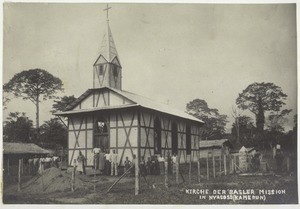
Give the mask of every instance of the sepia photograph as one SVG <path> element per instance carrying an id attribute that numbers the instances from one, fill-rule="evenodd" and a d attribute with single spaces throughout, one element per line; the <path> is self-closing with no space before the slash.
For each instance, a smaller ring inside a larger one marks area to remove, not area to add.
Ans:
<path id="1" fill-rule="evenodd" d="M 297 80 L 297 3 L 169 3 L 61 2 L 3 2 L 2 116 L 2 205 L 26 204 L 149 205 L 298 205 Z"/>

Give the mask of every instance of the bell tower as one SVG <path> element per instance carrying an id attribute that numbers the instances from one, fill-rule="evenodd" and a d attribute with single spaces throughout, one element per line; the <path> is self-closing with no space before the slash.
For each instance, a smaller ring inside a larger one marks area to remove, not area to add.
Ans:
<path id="1" fill-rule="evenodd" d="M 108 10 L 112 8 L 107 5 L 106 9 L 103 9 L 107 12 L 106 29 L 105 33 L 104 33 L 101 45 L 100 54 L 97 59 L 93 66 L 93 88 L 109 87 L 121 90 L 122 88 L 122 69 L 112 34 L 110 29 L 108 15 Z"/>

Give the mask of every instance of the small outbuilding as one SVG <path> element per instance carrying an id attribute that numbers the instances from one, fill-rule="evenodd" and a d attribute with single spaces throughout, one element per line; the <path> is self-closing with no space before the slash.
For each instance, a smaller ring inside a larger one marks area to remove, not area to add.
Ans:
<path id="1" fill-rule="evenodd" d="M 18 159 L 23 159 L 25 163 L 27 160 L 31 158 L 38 157 L 38 158 L 47 156 L 47 155 L 52 153 L 52 151 L 44 149 L 37 145 L 33 143 L 29 143 L 11 142 L 3 142 L 3 168 L 6 170 L 8 166 L 16 166 L 18 163 Z"/>
<path id="2" fill-rule="evenodd" d="M 200 158 L 206 158 L 208 155 L 208 153 L 213 153 L 214 156 L 227 155 L 229 154 L 231 149 L 232 149 L 232 145 L 228 139 L 220 139 L 216 140 L 201 140 L 199 146 L 200 154 Z"/>

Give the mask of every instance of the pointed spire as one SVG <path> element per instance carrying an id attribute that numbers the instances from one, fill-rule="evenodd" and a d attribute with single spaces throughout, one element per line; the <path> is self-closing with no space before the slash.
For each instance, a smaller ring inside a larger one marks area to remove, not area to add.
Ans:
<path id="1" fill-rule="evenodd" d="M 108 61 L 106 62 L 111 62 L 116 56 L 119 62 L 119 58 L 118 55 L 114 41 L 111 30 L 109 24 L 108 14 L 108 10 L 112 8 L 107 6 L 109 5 L 107 5 L 106 9 L 104 9 L 107 13 L 106 29 L 104 33 L 101 45 L 100 51 L 100 55 L 101 55 Z"/>

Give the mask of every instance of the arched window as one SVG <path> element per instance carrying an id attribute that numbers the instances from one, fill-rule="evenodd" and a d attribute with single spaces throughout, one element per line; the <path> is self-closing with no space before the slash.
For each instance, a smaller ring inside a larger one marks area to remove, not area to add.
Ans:
<path id="1" fill-rule="evenodd" d="M 191 127 L 192 126 L 188 125 L 186 127 L 186 154 L 189 155 L 191 154 Z"/>
<path id="2" fill-rule="evenodd" d="M 105 119 L 101 117 L 98 117 L 94 124 L 94 134 L 93 147 L 101 148 L 106 150 L 109 149 L 108 131 L 107 123 Z"/>
<path id="3" fill-rule="evenodd" d="M 178 136 L 177 125 L 174 121 L 172 124 L 172 153 L 173 155 L 175 153 L 177 156 L 178 152 Z"/>
<path id="4" fill-rule="evenodd" d="M 161 123 L 158 117 L 156 119 L 155 117 L 154 124 L 154 154 L 161 154 Z"/>

